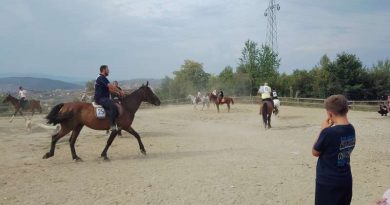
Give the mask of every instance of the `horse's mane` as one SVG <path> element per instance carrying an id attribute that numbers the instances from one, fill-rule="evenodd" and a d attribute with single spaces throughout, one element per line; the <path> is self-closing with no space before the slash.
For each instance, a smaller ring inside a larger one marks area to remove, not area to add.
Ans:
<path id="1" fill-rule="evenodd" d="M 143 87 L 141 87 L 137 89 L 133 89 L 127 90 L 125 92 L 125 97 L 124 95 L 123 100 L 129 99 L 130 98 L 134 96 L 134 95 L 139 93 L 139 90 Z"/>

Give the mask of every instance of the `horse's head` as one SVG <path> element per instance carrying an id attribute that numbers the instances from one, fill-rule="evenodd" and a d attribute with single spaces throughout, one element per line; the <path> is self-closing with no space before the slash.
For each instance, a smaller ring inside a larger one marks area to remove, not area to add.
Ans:
<path id="1" fill-rule="evenodd" d="M 8 93 L 5 98 L 4 97 L 3 103 L 5 103 L 9 102 L 12 98 L 12 96 Z"/>
<path id="2" fill-rule="evenodd" d="M 141 95 L 142 99 L 142 101 L 150 103 L 154 105 L 159 106 L 161 103 L 159 99 L 152 90 L 149 86 L 149 82 L 148 81 L 146 85 L 143 85 L 138 89 Z"/>

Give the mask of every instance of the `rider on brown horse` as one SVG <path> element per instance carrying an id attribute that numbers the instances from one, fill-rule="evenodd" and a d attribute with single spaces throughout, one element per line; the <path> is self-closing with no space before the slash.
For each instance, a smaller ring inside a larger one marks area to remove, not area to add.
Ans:
<path id="1" fill-rule="evenodd" d="M 98 78 L 96 79 L 95 88 L 95 94 L 94 98 L 96 103 L 104 107 L 109 112 L 110 128 L 113 132 L 118 130 L 116 123 L 116 119 L 118 115 L 118 110 L 114 102 L 110 98 L 110 92 L 117 93 L 121 96 L 125 96 L 124 95 L 123 91 L 119 90 L 114 84 L 110 84 L 109 80 L 106 78 L 109 74 L 109 69 L 107 65 L 102 65 L 100 68 L 100 74 Z"/>
<path id="2" fill-rule="evenodd" d="M 25 108 L 27 100 L 26 99 L 26 92 L 21 85 L 20 87 L 19 85 L 19 97 L 20 97 L 19 101 L 21 108 Z"/>
<path id="3" fill-rule="evenodd" d="M 224 97 L 224 93 L 223 92 L 221 88 L 218 94 L 218 100 L 220 104 L 222 102 Z"/>

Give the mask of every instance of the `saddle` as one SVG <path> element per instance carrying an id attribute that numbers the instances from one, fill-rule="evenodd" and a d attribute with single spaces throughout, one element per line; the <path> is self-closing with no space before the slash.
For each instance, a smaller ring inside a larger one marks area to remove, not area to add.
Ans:
<path id="1" fill-rule="evenodd" d="M 103 106 L 100 105 L 95 103 L 96 102 L 92 102 L 92 105 L 95 109 L 95 114 L 98 119 L 105 119 L 107 115 L 107 113 Z M 118 117 L 122 115 L 124 111 L 123 110 L 122 106 L 119 103 L 115 102 L 116 108 L 117 106 L 118 113 Z"/>
<path id="2" fill-rule="evenodd" d="M 24 100 L 20 100 L 20 106 L 22 109 L 26 109 L 28 107 L 29 101 L 25 99 Z"/>

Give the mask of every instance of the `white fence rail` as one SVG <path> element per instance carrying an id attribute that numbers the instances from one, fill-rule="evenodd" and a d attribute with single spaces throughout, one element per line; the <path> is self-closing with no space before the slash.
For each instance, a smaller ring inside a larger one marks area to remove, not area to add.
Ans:
<path id="1" fill-rule="evenodd" d="M 280 100 L 282 105 L 298 106 L 311 107 L 323 107 L 323 104 L 325 99 L 311 98 L 297 98 L 283 97 L 279 97 Z M 350 107 L 350 109 L 356 110 L 371 111 L 378 110 L 379 108 L 379 104 L 386 101 L 349 101 Z M 231 98 L 233 98 L 235 103 L 258 104 L 262 101 L 261 100 L 259 96 L 238 96 L 234 97 Z M 191 102 L 190 100 L 185 98 L 180 98 L 182 99 L 176 99 L 164 100 L 163 99 L 162 104 L 190 104 Z"/>

